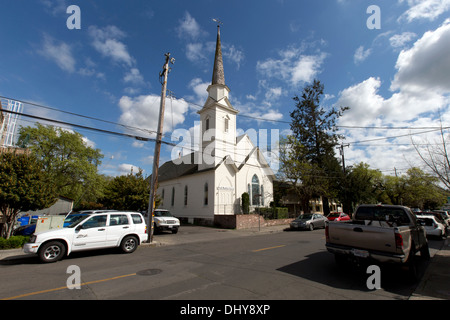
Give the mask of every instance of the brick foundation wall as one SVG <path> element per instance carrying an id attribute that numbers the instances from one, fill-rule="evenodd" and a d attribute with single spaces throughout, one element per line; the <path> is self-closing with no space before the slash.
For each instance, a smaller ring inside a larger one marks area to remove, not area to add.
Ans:
<path id="1" fill-rule="evenodd" d="M 250 214 L 248 215 L 216 215 L 214 218 L 214 226 L 221 228 L 228 229 L 245 229 L 261 227 L 266 226 L 270 226 L 288 224 L 294 219 L 287 219 L 265 220 L 262 216 L 255 214 Z"/>

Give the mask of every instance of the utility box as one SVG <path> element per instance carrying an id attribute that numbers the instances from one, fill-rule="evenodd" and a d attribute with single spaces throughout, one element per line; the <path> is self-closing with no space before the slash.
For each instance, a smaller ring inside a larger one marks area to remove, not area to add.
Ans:
<path id="1" fill-rule="evenodd" d="M 65 216 L 63 215 L 55 215 L 51 216 L 43 216 L 39 217 L 36 224 L 36 228 L 35 233 L 36 233 L 53 229 L 62 229 L 64 224 Z"/>

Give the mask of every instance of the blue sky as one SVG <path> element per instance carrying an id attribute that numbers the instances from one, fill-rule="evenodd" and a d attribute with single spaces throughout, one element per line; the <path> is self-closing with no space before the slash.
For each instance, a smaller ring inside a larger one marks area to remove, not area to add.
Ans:
<path id="1" fill-rule="evenodd" d="M 445 127 L 450 123 L 449 97 L 450 89 L 450 0 L 392 0 L 382 1 L 330 0 L 310 1 L 288 0 L 258 1 L 217 1 L 209 0 L 181 1 L 99 0 L 95 1 L 37 0 L 2 0 L 0 26 L 0 96 L 31 102 L 64 111 L 60 112 L 26 104 L 22 112 L 71 123 L 148 137 L 148 130 L 156 130 L 161 88 L 158 75 L 164 63 L 164 54 L 168 52 L 176 59 L 169 76 L 168 88 L 175 96 L 167 100 L 164 127 L 166 141 L 180 144 L 172 135 L 181 132 L 193 132 L 199 117 L 196 112 L 206 101 L 206 89 L 211 81 L 217 27 L 213 18 L 222 20 L 221 35 L 226 83 L 231 90 L 230 101 L 239 112 L 236 125 L 243 131 L 277 130 L 282 134 L 289 133 L 289 113 L 294 107 L 293 95 L 300 94 L 304 86 L 316 78 L 325 85 L 324 107 L 350 106 L 350 110 L 339 121 L 340 131 L 344 136 L 346 164 L 364 162 L 386 174 L 394 174 L 394 167 L 401 173 L 412 165 L 421 165 L 410 140 L 432 145 L 437 133 L 417 134 L 426 128 L 439 126 L 439 114 Z M 132 166 L 143 168 L 146 175 L 151 173 L 154 143 L 73 128 L 85 136 L 88 143 L 100 149 L 105 156 L 100 172 L 109 175 L 127 174 Z M 66 23 L 70 15 L 66 12 L 69 5 L 78 5 L 81 13 L 81 29 L 68 29 Z M 367 27 L 375 12 L 366 10 L 374 4 L 380 9 L 379 29 Z M 168 145 L 162 147 L 161 163 L 170 159 L 172 153 Z M 104 120 L 109 123 L 78 117 L 67 112 Z M 32 119 L 22 118 L 24 125 L 33 125 Z"/>

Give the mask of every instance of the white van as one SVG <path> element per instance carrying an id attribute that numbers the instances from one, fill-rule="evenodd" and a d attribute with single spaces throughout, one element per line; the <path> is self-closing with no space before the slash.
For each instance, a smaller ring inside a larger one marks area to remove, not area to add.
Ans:
<path id="1" fill-rule="evenodd" d="M 31 236 L 29 243 L 24 244 L 24 253 L 37 253 L 41 261 L 46 262 L 54 262 L 59 260 L 72 252 L 87 250 L 118 247 L 125 253 L 130 253 L 135 251 L 138 245 L 147 240 L 147 229 L 145 221 L 142 215 L 137 212 L 131 212 L 115 211 L 81 215 L 79 220 L 74 221 L 71 225 L 61 229 L 55 229 L 37 233 Z"/>

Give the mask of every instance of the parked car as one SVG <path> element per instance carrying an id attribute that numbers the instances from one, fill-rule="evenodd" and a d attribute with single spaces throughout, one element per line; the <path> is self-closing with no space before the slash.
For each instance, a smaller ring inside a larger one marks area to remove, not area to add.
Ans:
<path id="1" fill-rule="evenodd" d="M 425 229 L 427 237 L 430 236 L 435 236 L 441 238 L 445 236 L 446 234 L 446 227 L 436 219 L 436 217 L 432 215 L 416 215 L 419 224 L 423 226 Z"/>
<path id="2" fill-rule="evenodd" d="M 437 222 L 443 225 L 445 229 L 445 232 L 443 233 L 447 234 L 449 226 L 449 224 L 444 215 L 438 212 L 417 212 L 416 215 L 429 216 L 431 216 L 435 218 Z"/>
<path id="3" fill-rule="evenodd" d="M 166 230 L 170 231 L 174 234 L 176 234 L 177 233 L 180 226 L 180 220 L 177 218 L 173 216 L 169 210 L 161 209 L 156 209 L 154 213 L 154 223 L 155 231 L 161 231 Z"/>
<path id="4" fill-rule="evenodd" d="M 137 212 L 131 212 L 117 211 L 113 212 L 94 213 L 85 216 L 84 219 L 78 220 L 73 223 L 66 228 L 49 230 L 32 235 L 29 242 L 25 244 L 23 249 L 25 253 L 34 253 L 38 255 L 41 261 L 46 263 L 57 261 L 73 252 L 87 250 L 119 247 L 125 253 L 132 253 L 137 249 L 138 245 L 145 241 L 148 237 L 146 224 L 142 215 Z"/>
<path id="5" fill-rule="evenodd" d="M 331 212 L 327 217 L 328 220 L 331 221 L 347 221 L 351 220 L 350 216 L 349 215 L 342 212 Z"/>
<path id="6" fill-rule="evenodd" d="M 435 216 L 439 215 L 440 219 L 444 222 L 448 229 L 450 226 L 450 217 L 446 211 L 437 210 L 432 212 Z"/>
<path id="7" fill-rule="evenodd" d="M 325 228 L 325 226 L 327 219 L 326 217 L 320 214 L 302 214 L 297 218 L 290 223 L 291 230 L 292 229 L 307 229 L 311 231 L 315 229 L 316 228 Z"/>

